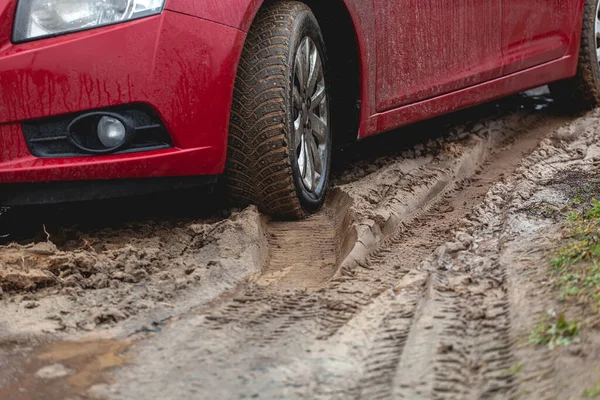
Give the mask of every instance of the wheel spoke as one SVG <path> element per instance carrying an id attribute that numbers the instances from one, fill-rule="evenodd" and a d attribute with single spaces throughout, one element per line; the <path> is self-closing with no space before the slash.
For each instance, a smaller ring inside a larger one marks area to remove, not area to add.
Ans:
<path id="1" fill-rule="evenodd" d="M 597 17 L 595 21 L 595 35 L 596 39 L 600 39 L 600 18 Z"/>
<path id="2" fill-rule="evenodd" d="M 300 89 L 304 89 L 306 86 L 308 77 L 307 76 L 307 72 L 308 68 L 307 63 L 307 59 L 304 53 L 304 44 L 302 44 L 299 49 L 295 62 L 296 63 L 295 68 L 298 80 L 300 87 Z"/>
<path id="3" fill-rule="evenodd" d="M 322 173 L 323 166 L 323 162 L 319 148 L 313 135 L 306 135 L 309 136 L 308 143 L 313 164 L 316 175 L 317 174 L 320 176 Z M 318 180 L 318 177 L 315 177 L 315 180 Z"/>
<path id="4" fill-rule="evenodd" d="M 312 130 L 314 134 L 320 145 L 322 144 L 326 144 L 327 128 L 327 122 L 322 119 L 316 115 L 312 113 L 311 120 Z"/>
<path id="5" fill-rule="evenodd" d="M 304 141 L 302 137 L 300 140 L 300 151 L 298 155 L 298 167 L 302 178 L 304 179 L 306 175 L 306 162 L 307 158 L 305 142 Z"/>
<path id="6" fill-rule="evenodd" d="M 301 143 L 303 132 L 303 126 L 302 124 L 303 118 L 301 113 L 300 112 L 297 118 L 294 122 L 294 148 L 298 149 Z"/>
<path id="7" fill-rule="evenodd" d="M 311 104 L 310 111 L 312 112 L 324 101 L 326 93 L 325 86 L 320 84 L 311 99 Z"/>
<path id="8" fill-rule="evenodd" d="M 305 136 L 304 140 L 305 154 L 305 169 L 304 182 L 310 191 L 314 190 L 314 169 L 312 157 L 310 153 L 309 145 Z"/>
<path id="9" fill-rule="evenodd" d="M 304 67 L 304 75 L 305 79 L 303 83 L 304 85 L 304 89 L 306 89 L 308 85 L 308 80 L 310 75 L 311 63 L 310 57 L 311 55 L 311 41 L 307 36 L 304 40 L 303 45 L 303 59 L 305 60 Z"/>
<path id="10" fill-rule="evenodd" d="M 307 90 L 308 94 L 312 96 L 315 92 L 315 87 L 319 79 L 322 72 L 321 60 L 317 51 L 316 46 L 313 45 L 314 49 L 311 51 L 310 60 L 310 69 Z"/>
<path id="11" fill-rule="evenodd" d="M 302 103 L 302 98 L 299 90 L 297 86 L 295 84 L 293 87 L 293 95 L 294 107 L 298 109 L 301 109 Z"/>

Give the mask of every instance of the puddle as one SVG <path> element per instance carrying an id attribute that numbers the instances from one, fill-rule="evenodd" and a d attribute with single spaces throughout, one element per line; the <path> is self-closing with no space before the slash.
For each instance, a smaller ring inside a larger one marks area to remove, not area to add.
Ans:
<path id="1" fill-rule="evenodd" d="M 108 383 L 107 374 L 113 369 L 127 364 L 127 359 L 123 354 L 134 341 L 102 340 L 81 342 L 61 342 L 42 345 L 33 349 L 32 354 L 28 357 L 28 361 L 23 367 L 20 374 L 15 381 L 0 389 L 0 398 L 15 400 L 60 400 L 82 396 L 86 398 L 88 389 L 94 386 Z"/>

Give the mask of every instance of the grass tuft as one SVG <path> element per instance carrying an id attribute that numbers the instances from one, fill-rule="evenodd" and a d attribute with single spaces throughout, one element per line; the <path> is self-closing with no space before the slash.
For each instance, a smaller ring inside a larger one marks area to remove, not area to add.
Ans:
<path id="1" fill-rule="evenodd" d="M 593 388 L 585 390 L 583 393 L 583 397 L 591 399 L 600 398 L 600 382 L 598 382 Z"/>
<path id="2" fill-rule="evenodd" d="M 548 345 L 551 350 L 558 346 L 568 346 L 579 333 L 580 329 L 580 324 L 575 321 L 567 321 L 563 314 L 558 315 L 551 311 L 545 315 L 537 326 L 530 335 L 530 342 L 539 345 Z"/>
<path id="3" fill-rule="evenodd" d="M 600 202 L 594 198 L 586 209 L 569 215 L 567 224 L 563 234 L 566 243 L 558 249 L 552 263 L 555 270 L 555 280 L 561 288 L 563 300 L 575 299 L 586 304 L 590 304 L 594 312 L 600 312 Z"/>

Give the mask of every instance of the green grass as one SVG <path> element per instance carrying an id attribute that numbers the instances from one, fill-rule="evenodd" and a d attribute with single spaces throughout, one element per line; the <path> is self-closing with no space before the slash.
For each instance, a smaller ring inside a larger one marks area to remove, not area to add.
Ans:
<path id="1" fill-rule="evenodd" d="M 562 233 L 563 245 L 555 252 L 552 264 L 554 271 L 553 281 L 560 290 L 560 300 L 566 303 L 575 303 L 579 305 L 583 305 L 585 310 L 590 310 L 596 317 L 600 318 L 600 201 L 593 198 L 586 204 L 582 204 L 579 209 L 569 214 Z M 530 334 L 529 342 L 540 345 L 547 345 L 552 349 L 556 347 L 569 345 L 580 332 L 581 324 L 575 320 L 570 320 L 560 313 L 548 312 Z M 579 203 L 576 198 L 572 203 Z"/>
<path id="2" fill-rule="evenodd" d="M 563 300 L 576 300 L 590 305 L 597 314 L 600 310 L 600 201 L 594 199 L 581 211 L 575 212 L 569 215 L 567 224 L 563 233 L 565 244 L 557 250 L 552 263 L 555 270 L 555 279 L 561 290 Z"/>
<path id="3" fill-rule="evenodd" d="M 572 343 L 573 339 L 579 334 L 580 328 L 580 324 L 575 321 L 567 321 L 563 314 L 557 315 L 553 312 L 548 312 L 530 335 L 530 342 L 540 345 L 548 345 L 551 350 L 558 346 L 566 346 Z"/>
<path id="4" fill-rule="evenodd" d="M 570 192 L 571 198 L 568 205 L 561 210 L 561 214 L 564 219 L 559 248 L 552 253 L 552 277 L 551 282 L 560 292 L 558 304 L 559 312 L 548 312 L 530 333 L 529 341 L 534 344 L 547 346 L 551 349 L 561 346 L 567 346 L 575 341 L 586 343 L 585 338 L 578 339 L 583 330 L 596 330 L 600 323 L 600 201 L 593 197 L 600 193 L 600 175 L 596 172 L 594 176 L 584 176 L 568 175 L 556 183 L 563 185 L 567 184 L 572 188 L 577 187 L 577 192 Z M 580 389 L 583 398 L 600 399 L 600 381 L 594 384 L 593 380 Z M 587 385 L 594 386 L 583 390 Z"/>
<path id="5" fill-rule="evenodd" d="M 576 196 L 572 198 L 571 199 L 571 200 L 573 203 L 579 205 L 577 204 L 581 204 L 585 201 L 580 196 Z"/>
<path id="6" fill-rule="evenodd" d="M 583 393 L 583 397 L 591 399 L 600 398 L 600 382 L 598 382 L 593 388 L 585 390 Z"/>

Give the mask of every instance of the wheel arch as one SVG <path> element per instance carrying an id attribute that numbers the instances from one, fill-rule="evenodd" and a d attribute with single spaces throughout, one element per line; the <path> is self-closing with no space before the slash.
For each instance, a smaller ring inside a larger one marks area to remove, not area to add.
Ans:
<path id="1" fill-rule="evenodd" d="M 331 92 L 331 102 L 332 122 L 335 128 L 334 141 L 336 145 L 342 145 L 357 140 L 361 115 L 363 72 L 361 45 L 359 30 L 358 13 L 352 11 L 353 9 L 346 0 L 296 0 L 306 4 L 310 7 L 318 21 L 323 34 L 328 55 L 329 71 L 329 84 Z M 249 30 L 257 13 L 264 5 L 285 0 L 251 0 L 249 6 L 242 29 Z"/>
<path id="2" fill-rule="evenodd" d="M 353 2 L 346 0 L 298 0 L 308 5 L 313 11 L 321 27 L 326 45 L 330 70 L 329 82 L 331 93 L 331 108 L 335 133 L 334 140 L 336 144 L 344 144 L 357 139 L 361 117 L 361 111 L 365 89 L 363 71 L 366 67 L 363 58 L 366 37 L 362 34 L 360 14 Z M 267 4 L 283 0 L 228 0 L 223 2 L 188 0 L 168 0 L 167 9 L 198 16 L 248 32 L 259 10 Z M 241 47 L 236 56 L 236 63 L 241 57 Z"/>

